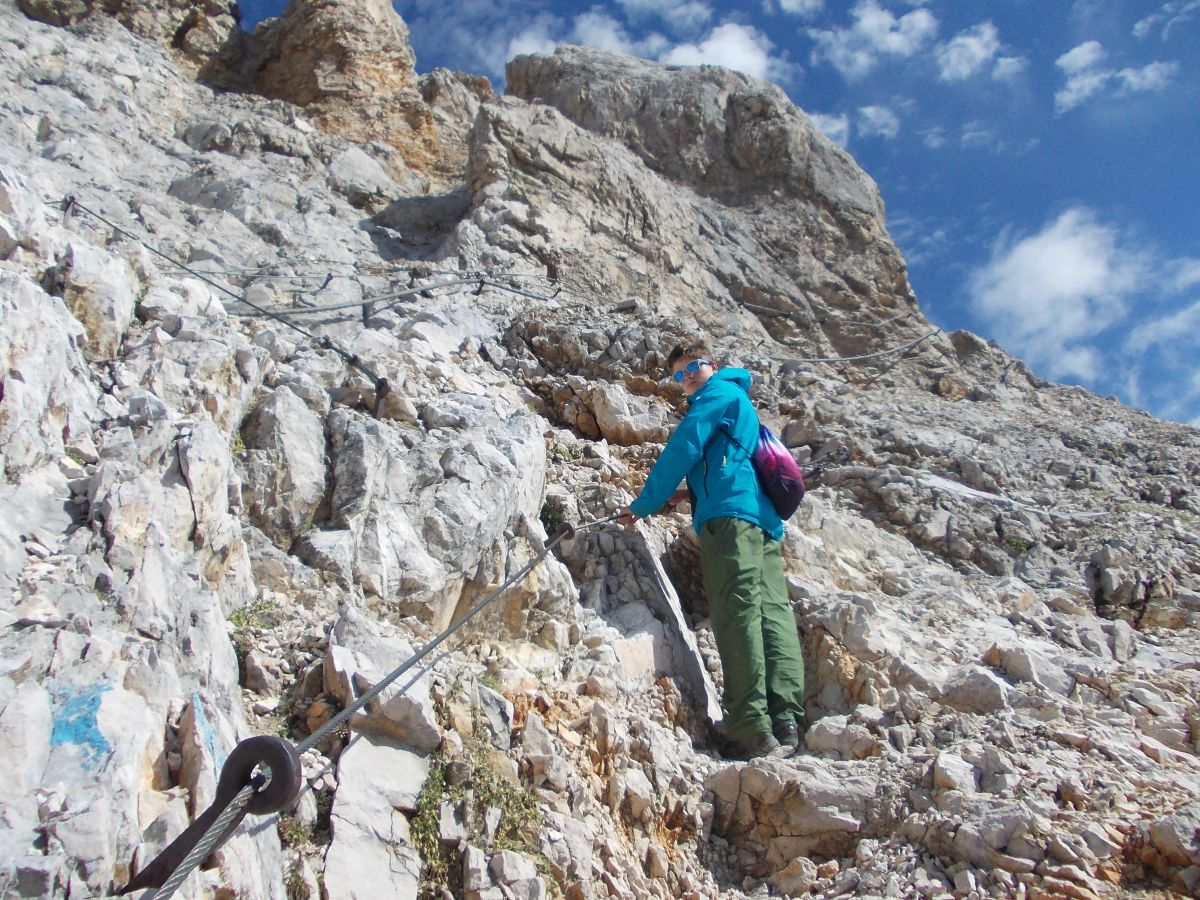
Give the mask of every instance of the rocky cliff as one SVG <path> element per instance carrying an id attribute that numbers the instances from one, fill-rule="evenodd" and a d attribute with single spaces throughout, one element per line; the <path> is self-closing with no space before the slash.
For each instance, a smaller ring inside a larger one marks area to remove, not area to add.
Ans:
<path id="1" fill-rule="evenodd" d="M 720 69 L 666 67 L 577 47 L 511 61 L 504 97 L 478 77 L 442 71 L 417 76 L 404 22 L 377 0 L 293 0 L 284 15 L 243 34 L 234 3 L 0 0 L 0 468 L 0 748 L 11 769 L 0 790 L 0 878 L 6 897 L 97 896 L 123 885 L 213 801 L 222 764 L 239 740 L 255 734 L 322 738 L 304 753 L 302 794 L 282 815 L 251 816 L 180 892 L 192 897 L 891 896 L 1153 896 L 1200 887 L 1200 434 L 1082 391 L 1041 381 L 1000 348 L 969 333 L 942 334 L 921 315 L 872 181 L 776 88 Z M 697 329 L 756 377 L 755 402 L 801 461 L 833 457 L 784 537 L 789 586 L 808 661 L 810 730 L 796 757 L 730 764 L 715 751 L 720 677 L 686 515 L 579 531 L 523 576 L 552 533 L 604 517 L 632 497 L 682 409 L 661 368 L 673 342 Z M 511 577 L 518 582 L 386 694 L 328 734 L 330 719 Z"/>

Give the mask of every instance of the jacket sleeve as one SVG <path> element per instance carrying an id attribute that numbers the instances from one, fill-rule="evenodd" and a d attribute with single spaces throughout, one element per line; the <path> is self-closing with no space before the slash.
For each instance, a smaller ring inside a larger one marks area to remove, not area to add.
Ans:
<path id="1" fill-rule="evenodd" d="M 672 435 L 650 473 L 638 498 L 630 504 L 631 511 L 640 518 L 653 515 L 661 509 L 690 470 L 702 457 L 708 444 L 718 430 L 728 397 L 722 397 L 721 392 L 712 392 L 710 396 L 698 398 Z"/>

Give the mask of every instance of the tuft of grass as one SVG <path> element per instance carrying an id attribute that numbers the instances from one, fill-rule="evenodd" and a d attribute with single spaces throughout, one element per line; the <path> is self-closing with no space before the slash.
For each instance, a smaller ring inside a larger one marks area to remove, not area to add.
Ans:
<path id="1" fill-rule="evenodd" d="M 294 816 L 284 815 L 279 818 L 277 827 L 281 843 L 286 848 L 300 849 L 314 844 L 314 837 L 311 829 Z"/>
<path id="2" fill-rule="evenodd" d="M 540 519 L 548 535 L 553 536 L 566 521 L 566 510 L 562 499 L 557 496 L 551 496 L 546 498 L 540 513 Z"/>
<path id="3" fill-rule="evenodd" d="M 512 783 L 496 770 L 491 761 L 493 750 L 487 740 L 484 729 L 477 722 L 472 734 L 465 743 L 462 760 L 469 768 L 469 775 L 452 786 L 448 778 L 449 762 L 440 750 L 431 755 L 429 775 L 419 795 L 417 812 L 410 824 L 410 832 L 414 846 L 425 863 L 421 892 L 423 898 L 443 897 L 445 890 L 454 896 L 461 896 L 461 870 L 457 848 L 442 846 L 440 839 L 440 812 L 443 802 L 458 806 L 470 795 L 474 801 L 466 805 L 470 818 L 466 823 L 467 843 L 496 852 L 507 849 L 537 858 L 538 854 L 538 836 L 542 826 L 543 818 L 534 793 Z M 484 815 L 490 809 L 499 809 L 500 819 L 494 836 L 489 842 L 485 833 Z"/>
<path id="4" fill-rule="evenodd" d="M 288 900 L 313 900 L 309 886 L 304 879 L 299 861 L 294 861 L 287 870 L 285 876 L 285 895 Z"/>
<path id="5" fill-rule="evenodd" d="M 497 693 L 502 693 L 502 685 L 498 676 L 489 671 L 482 673 L 479 677 L 479 683 Z"/>
<path id="6" fill-rule="evenodd" d="M 1008 546 L 1018 555 L 1022 555 L 1028 552 L 1031 548 L 1031 544 L 1026 539 L 1014 537 L 1007 541 Z"/>
<path id="7" fill-rule="evenodd" d="M 229 621 L 238 631 L 254 628 L 269 628 L 280 624 L 285 620 L 284 612 L 277 603 L 271 600 L 261 599 L 234 610 L 229 617 Z"/>

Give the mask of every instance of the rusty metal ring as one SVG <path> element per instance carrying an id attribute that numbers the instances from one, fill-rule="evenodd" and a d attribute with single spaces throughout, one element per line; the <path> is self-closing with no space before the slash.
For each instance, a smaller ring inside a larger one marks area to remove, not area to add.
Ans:
<path id="1" fill-rule="evenodd" d="M 270 779 L 266 786 L 256 791 L 247 805 L 247 811 L 257 815 L 277 812 L 288 807 L 299 794 L 302 778 L 302 767 L 292 743 L 275 736 L 257 736 L 240 742 L 230 754 L 222 768 L 217 789 L 217 795 L 233 794 L 251 782 L 255 769 L 269 770 Z"/>

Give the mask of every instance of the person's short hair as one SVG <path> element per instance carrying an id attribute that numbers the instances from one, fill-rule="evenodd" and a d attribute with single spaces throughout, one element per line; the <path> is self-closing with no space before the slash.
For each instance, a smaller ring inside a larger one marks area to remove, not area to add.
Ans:
<path id="1" fill-rule="evenodd" d="M 667 359 L 667 370 L 673 369 L 676 363 L 681 360 L 704 359 L 713 362 L 712 352 L 703 339 L 696 337 L 690 337 L 684 339 L 672 349 Z"/>

